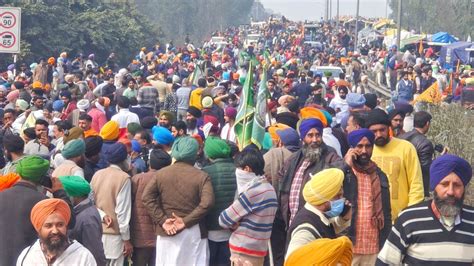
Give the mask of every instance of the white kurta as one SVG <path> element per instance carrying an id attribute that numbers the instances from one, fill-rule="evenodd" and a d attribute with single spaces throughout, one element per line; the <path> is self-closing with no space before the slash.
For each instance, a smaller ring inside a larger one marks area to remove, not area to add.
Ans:
<path id="1" fill-rule="evenodd" d="M 336 113 L 336 121 L 338 124 L 341 123 L 343 117 L 347 116 L 349 113 L 349 107 L 345 99 L 341 99 L 339 96 L 335 96 L 337 97 L 333 98 L 329 105 L 332 108 L 337 111 L 338 108 L 340 111 Z"/>
<path id="2" fill-rule="evenodd" d="M 227 122 L 222 129 L 221 134 L 221 139 L 230 141 L 235 143 L 236 138 L 234 130 L 234 126 L 230 126 L 229 122 L 228 124 Z"/>
<path id="3" fill-rule="evenodd" d="M 172 236 L 157 236 L 156 251 L 156 266 L 167 265 L 209 265 L 209 252 L 207 239 L 201 239 L 199 224 L 193 226 L 185 229 L 176 235 Z"/>
<path id="4" fill-rule="evenodd" d="M 322 138 L 324 143 L 329 146 L 335 149 L 338 155 L 342 158 L 341 146 L 337 138 L 333 135 L 332 130 L 333 129 L 328 127 L 323 129 L 323 134 Z"/>
<path id="5" fill-rule="evenodd" d="M 113 116 L 112 116 L 111 120 L 116 121 L 119 125 L 120 128 L 126 128 L 128 124 L 132 123 L 136 123 L 140 124 L 140 121 L 138 115 L 132 112 L 130 112 L 128 108 L 121 108 L 118 113 Z"/>
<path id="6" fill-rule="evenodd" d="M 54 266 L 59 265 L 80 265 L 97 266 L 96 262 L 93 256 L 88 249 L 84 247 L 78 242 L 74 240 L 72 244 L 58 257 L 52 265 Z M 35 266 L 42 265 L 48 265 L 45 257 L 43 252 L 42 252 L 39 240 L 37 240 L 33 245 L 24 249 L 18 258 L 16 266 L 20 266 L 35 265 Z"/>
<path id="7" fill-rule="evenodd" d="M 104 252 L 107 259 L 118 260 L 123 260 L 123 249 L 124 245 L 123 241 L 130 240 L 130 234 L 129 225 L 131 214 L 131 183 L 128 179 L 124 184 L 121 190 L 118 194 L 116 199 L 116 203 L 115 212 L 117 216 L 118 226 L 119 224 L 120 235 L 104 234 L 102 236 L 102 240 L 104 248 Z"/>

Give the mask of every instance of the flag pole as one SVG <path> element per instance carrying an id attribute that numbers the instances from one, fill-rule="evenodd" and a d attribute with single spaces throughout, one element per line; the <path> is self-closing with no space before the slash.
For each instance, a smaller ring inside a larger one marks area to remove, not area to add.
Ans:
<path id="1" fill-rule="evenodd" d="M 244 109 L 244 125 L 247 125 L 248 118 L 247 116 L 248 100 L 249 99 L 245 99 L 246 102 L 243 104 L 245 104 Z M 245 142 L 246 130 L 247 126 L 244 126 L 243 129 L 242 139 L 241 146 L 241 151 L 245 148 L 244 145 L 245 145 L 244 140 Z M 248 76 L 253 73 L 251 73 L 252 67 L 252 63 L 250 60 L 249 64 L 249 68 L 248 70 L 246 79 L 249 79 L 249 83 L 250 83 L 250 78 L 252 77 Z M 248 84 L 251 86 L 253 87 L 253 84 Z M 247 95 L 247 98 L 249 97 L 248 93 Z M 244 88 L 245 86 L 245 85 L 246 81 L 244 84 Z"/>

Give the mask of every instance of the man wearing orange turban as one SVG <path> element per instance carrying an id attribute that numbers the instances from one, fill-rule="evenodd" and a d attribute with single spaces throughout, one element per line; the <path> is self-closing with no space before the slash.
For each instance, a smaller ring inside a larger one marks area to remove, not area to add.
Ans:
<path id="1" fill-rule="evenodd" d="M 67 227 L 71 217 L 71 212 L 68 204 L 64 200 L 53 198 L 51 199 L 45 199 L 40 201 L 32 208 L 30 218 L 32 224 L 38 234 L 39 238 L 33 245 L 25 248 L 18 258 L 17 265 L 54 265 L 58 264 L 65 265 L 97 265 L 93 255 L 84 247 L 78 242 L 74 240 L 70 240 L 67 236 Z"/>
<path id="2" fill-rule="evenodd" d="M 41 230 L 44 223 L 48 220 L 49 216 L 54 215 L 59 215 L 62 220 L 63 220 L 64 226 L 65 231 L 68 223 L 69 223 L 71 216 L 70 208 L 66 202 L 60 199 L 52 199 L 46 199 L 39 202 L 33 207 L 30 218 L 33 226 L 37 232 L 41 235 Z"/>
<path id="3" fill-rule="evenodd" d="M 324 128 L 328 126 L 327 119 L 323 112 L 313 107 L 305 107 L 301 109 L 300 110 L 300 117 L 301 119 L 312 118 L 316 118 L 320 120 L 323 124 Z"/>
<path id="4" fill-rule="evenodd" d="M 277 145 L 280 140 L 280 138 L 277 133 L 278 130 L 282 130 L 290 127 L 284 124 L 280 123 L 276 123 L 268 128 L 268 131 L 271 137 L 273 144 L 273 145 Z"/>
<path id="5" fill-rule="evenodd" d="M 18 174 L 14 173 L 9 173 L 3 176 L 0 176 L 0 191 L 6 190 L 7 189 L 13 186 L 20 178 L 20 177 Z"/>

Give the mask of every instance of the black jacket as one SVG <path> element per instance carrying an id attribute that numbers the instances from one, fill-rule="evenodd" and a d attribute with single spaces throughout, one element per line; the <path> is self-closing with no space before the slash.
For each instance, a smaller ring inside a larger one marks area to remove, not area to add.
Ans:
<path id="1" fill-rule="evenodd" d="M 270 99 L 273 101 L 278 102 L 278 99 L 282 96 L 281 92 L 277 91 L 278 88 L 275 87 L 273 94 L 274 95 L 271 95 Z"/>
<path id="2" fill-rule="evenodd" d="M 293 221 L 288 230 L 286 247 L 290 244 L 292 234 L 294 233 L 296 228 L 301 225 L 307 223 L 314 227 L 318 231 L 314 231 L 311 227 L 299 227 L 309 231 L 313 236 L 315 240 L 317 239 L 324 238 L 335 239 L 337 236 L 333 224 L 326 225 L 317 214 L 311 211 L 304 207 L 298 211 L 293 220 Z M 298 231 L 300 230 L 298 227 Z"/>
<path id="3" fill-rule="evenodd" d="M 349 166 L 345 165 L 343 170 L 345 175 L 343 185 L 344 197 L 349 200 L 352 204 L 352 211 L 351 224 L 348 230 L 347 236 L 351 239 L 355 246 L 356 232 L 356 225 L 358 209 L 358 185 L 357 178 Z M 388 178 L 378 166 L 376 172 L 380 179 L 381 187 L 381 191 L 382 207 L 384 218 L 384 227 L 379 232 L 379 249 L 382 248 L 391 230 L 392 225 L 391 214 L 389 183 Z"/>
<path id="4" fill-rule="evenodd" d="M 280 187 L 278 193 L 280 207 L 277 216 L 285 221 L 286 226 L 288 229 L 290 215 L 289 204 L 289 199 L 292 181 L 295 176 L 297 171 L 304 159 L 302 149 L 294 153 L 288 158 L 279 174 L 281 175 Z M 299 202 L 299 210 L 303 207 L 305 203 L 302 193 L 305 184 L 310 180 L 311 176 L 325 169 L 332 168 L 342 168 L 343 164 L 343 160 L 339 157 L 334 149 L 323 143 L 321 147 L 322 149 L 321 159 L 315 163 L 312 163 L 305 171 L 303 177 L 303 183 L 302 181 Z"/>
<path id="5" fill-rule="evenodd" d="M 98 266 L 106 265 L 106 259 L 101 238 L 103 232 L 102 228 L 102 224 L 99 212 L 94 204 L 89 198 L 74 207 L 74 212 L 76 216 L 76 222 L 74 228 L 68 232 L 70 237 L 76 240 L 80 243 L 92 253 L 96 261 Z"/>
<path id="6" fill-rule="evenodd" d="M 341 127 L 333 127 L 332 130 L 333 135 L 336 137 L 339 142 L 341 146 L 341 150 L 342 156 L 343 158 L 345 156 L 350 147 L 350 146 L 347 139 L 347 135 Z"/>
<path id="7" fill-rule="evenodd" d="M 5 266 L 15 265 L 17 259 L 24 248 L 34 243 L 38 237 L 37 233 L 31 223 L 30 218 L 31 210 L 36 203 L 46 198 L 46 196 L 39 192 L 32 184 L 24 182 L 18 182 L 12 187 L 0 193 L 0 265 L 7 265 Z"/>
<path id="8" fill-rule="evenodd" d="M 422 134 L 415 129 L 405 133 L 399 136 L 398 138 L 406 140 L 413 144 L 417 152 L 421 167 L 422 171 L 424 191 L 425 197 L 429 196 L 430 168 L 434 152 L 434 148 L 432 142 L 428 140 L 426 136 Z"/>
<path id="9" fill-rule="evenodd" d="M 34 185 L 27 182 L 19 181 L 12 187 L 0 193 L 0 265 L 5 266 L 15 265 L 17 259 L 23 249 L 37 241 L 38 235 L 30 221 L 30 214 L 34 205 L 40 201 L 47 198 L 45 195 L 38 191 Z M 72 210 L 72 205 L 67 195 L 64 190 L 59 190 L 53 193 L 54 198 L 59 198 L 65 200 Z M 75 223 L 75 216 L 72 212 L 69 225 L 69 229 L 73 227 Z"/>
<path id="10" fill-rule="evenodd" d="M 289 220 L 290 216 L 289 205 L 289 197 L 292 181 L 301 163 L 304 159 L 302 148 L 292 154 L 285 162 L 278 174 L 278 178 L 280 181 L 280 186 L 277 192 L 280 207 L 277 211 L 272 230 L 271 240 L 272 250 L 274 261 L 274 265 L 280 266 L 284 264 L 284 256 L 286 252 L 287 235 L 289 227 Z M 334 167 L 339 168 L 343 168 L 343 160 L 339 157 L 334 149 L 323 143 L 321 160 L 309 166 L 304 173 L 300 194 L 299 207 L 300 211 L 304 207 L 305 203 L 302 193 L 304 186 L 310 179 L 310 175 L 317 173 L 325 169 Z"/>

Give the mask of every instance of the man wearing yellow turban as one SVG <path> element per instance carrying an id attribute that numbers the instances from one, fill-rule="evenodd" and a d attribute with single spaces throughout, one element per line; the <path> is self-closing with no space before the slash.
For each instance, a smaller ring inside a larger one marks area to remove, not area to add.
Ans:
<path id="1" fill-rule="evenodd" d="M 324 126 L 321 120 L 314 118 L 308 118 L 302 120 L 298 128 L 302 146 L 299 150 L 295 152 L 286 160 L 281 169 L 281 178 L 279 178 L 279 199 L 280 211 L 276 219 L 273 227 L 272 244 L 272 249 L 276 264 L 282 264 L 285 255 L 287 239 L 287 229 L 292 223 L 294 218 L 299 210 L 303 208 L 305 202 L 302 196 L 302 192 L 305 185 L 311 179 L 311 175 L 319 172 L 325 169 L 334 167 L 339 168 L 343 167 L 343 162 L 335 150 L 327 145 L 323 140 L 323 130 Z"/>
<path id="2" fill-rule="evenodd" d="M 116 141 L 119 137 L 119 133 L 120 127 L 117 121 L 109 121 L 102 127 L 99 134 L 101 138 L 105 141 Z"/>
<path id="3" fill-rule="evenodd" d="M 44 199 L 36 204 L 32 209 L 30 219 L 33 226 L 38 233 L 39 239 L 32 245 L 25 248 L 18 258 L 17 265 L 54 265 L 58 264 L 65 265 L 97 265 L 95 260 L 92 254 L 78 242 L 74 240 L 70 240 L 67 235 L 67 227 L 71 217 L 71 212 L 67 203 L 60 199 Z"/>
<path id="4" fill-rule="evenodd" d="M 336 238 L 336 233 L 340 232 L 350 225 L 351 213 L 351 204 L 342 197 L 343 192 L 342 187 L 344 176 L 344 172 L 336 168 L 331 168 L 322 171 L 312 176 L 311 180 L 305 185 L 302 193 L 306 203 L 303 208 L 298 211 L 288 230 L 288 235 L 289 243 L 286 255 L 286 260 L 296 250 L 305 245 L 317 239 L 324 238 L 328 238 L 332 239 Z"/>

